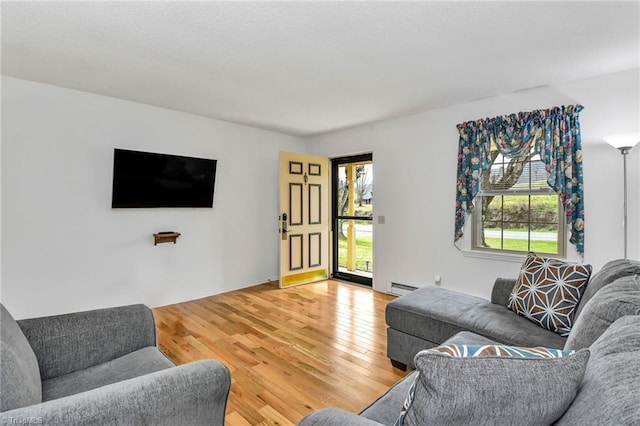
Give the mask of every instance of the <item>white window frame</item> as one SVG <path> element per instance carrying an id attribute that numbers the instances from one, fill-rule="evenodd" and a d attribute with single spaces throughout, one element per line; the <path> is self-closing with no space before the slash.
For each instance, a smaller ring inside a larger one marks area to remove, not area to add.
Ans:
<path id="1" fill-rule="evenodd" d="M 502 248 L 484 247 L 480 245 L 482 228 L 481 222 L 482 218 L 481 206 L 483 196 L 495 196 L 493 197 L 523 195 L 527 196 L 544 195 L 556 195 L 558 198 L 558 220 L 557 253 L 552 253 L 540 252 L 540 254 L 545 256 L 565 259 L 567 254 L 566 245 L 566 220 L 559 195 L 550 187 L 545 188 L 523 189 L 489 190 L 485 191 L 481 187 L 473 202 L 476 207 L 471 219 L 471 252 L 477 253 L 481 257 L 498 255 L 504 260 L 512 260 L 517 261 L 527 254 L 527 252 Z M 527 237 L 529 247 L 531 243 L 531 209 L 529 205 L 528 238 Z M 491 172 L 491 167 L 482 173 Z M 501 231 L 505 232 L 503 226 Z"/>

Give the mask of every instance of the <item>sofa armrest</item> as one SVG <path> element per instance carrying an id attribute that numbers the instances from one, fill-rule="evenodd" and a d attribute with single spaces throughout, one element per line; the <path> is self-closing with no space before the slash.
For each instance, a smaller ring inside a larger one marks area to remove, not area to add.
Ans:
<path id="1" fill-rule="evenodd" d="M 493 286 L 491 297 L 491 303 L 499 305 L 506 307 L 512 290 L 517 280 L 515 279 L 497 278 Z"/>
<path id="2" fill-rule="evenodd" d="M 42 380 L 56 377 L 106 362 L 145 347 L 156 345 L 156 330 L 152 311 L 144 305 L 131 305 L 127 306 L 22 320 L 17 322 L 35 353 L 38 361 Z"/>
<path id="3" fill-rule="evenodd" d="M 230 382 L 229 370 L 221 363 L 211 360 L 203 360 L 156 372 L 59 399 L 0 413 L 0 424 L 29 424 L 33 423 L 51 425 L 143 425 L 223 425 Z"/>
<path id="4" fill-rule="evenodd" d="M 381 426 L 381 424 L 371 420 L 343 410 L 334 408 L 326 408 L 307 415 L 298 424 L 298 426 Z"/>

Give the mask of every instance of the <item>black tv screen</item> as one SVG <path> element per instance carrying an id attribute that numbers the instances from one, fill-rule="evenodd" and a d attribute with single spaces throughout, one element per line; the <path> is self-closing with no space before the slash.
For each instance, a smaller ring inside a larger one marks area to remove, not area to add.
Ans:
<path id="1" fill-rule="evenodd" d="M 136 151 L 120 149 L 114 149 L 112 208 L 186 207 L 212 208 L 213 200 L 217 160 Z"/>

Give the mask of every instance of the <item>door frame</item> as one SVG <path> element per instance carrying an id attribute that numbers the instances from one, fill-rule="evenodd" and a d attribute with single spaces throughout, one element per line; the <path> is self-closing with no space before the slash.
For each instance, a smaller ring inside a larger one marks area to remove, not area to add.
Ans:
<path id="1" fill-rule="evenodd" d="M 331 158 L 331 227 L 333 231 L 331 239 L 332 255 L 332 277 L 343 280 L 367 286 L 372 288 L 373 282 L 373 278 L 347 272 L 340 271 L 338 257 L 339 253 L 338 246 L 338 239 L 340 234 L 338 228 L 338 190 L 339 176 L 338 172 L 341 165 L 357 162 L 366 162 L 371 161 L 373 164 L 373 153 L 364 153 L 355 155 Z M 354 217 L 352 219 L 363 220 L 363 217 Z M 373 214 L 370 221 L 373 227 Z M 341 218 L 352 218 L 348 216 L 341 216 Z"/>

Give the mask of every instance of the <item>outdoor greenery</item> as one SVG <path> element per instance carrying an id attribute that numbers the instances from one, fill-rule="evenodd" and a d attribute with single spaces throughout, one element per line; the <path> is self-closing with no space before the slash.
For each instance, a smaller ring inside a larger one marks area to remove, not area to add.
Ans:
<path id="1" fill-rule="evenodd" d="M 373 213 L 373 205 L 367 203 L 372 195 L 372 163 L 368 161 L 360 164 L 354 163 L 339 166 L 338 174 L 337 211 L 338 216 L 354 216 L 366 218 L 371 218 Z M 373 266 L 372 246 L 373 240 L 371 232 L 364 232 L 365 236 L 362 235 L 362 226 L 372 227 L 371 220 L 338 219 L 337 223 L 338 247 L 338 266 L 345 268 L 347 264 L 347 234 L 348 224 L 352 223 L 360 228 L 355 237 L 355 248 L 356 270 L 363 272 L 373 272 Z M 349 184 L 347 180 L 347 171 L 348 167 L 353 167 L 353 200 L 349 200 Z M 351 213 L 349 209 L 350 202 L 353 207 Z"/>
<path id="2" fill-rule="evenodd" d="M 503 239 L 504 246 L 501 249 L 525 252 L 532 251 L 538 253 L 546 253 L 557 254 L 557 242 L 553 241 L 531 241 L 531 247 L 528 247 L 528 243 L 526 239 Z M 493 248 L 500 248 L 500 238 L 485 238 L 485 241 L 488 247 Z"/>
<path id="3" fill-rule="evenodd" d="M 498 249 L 518 251 L 533 251 L 547 253 L 557 253 L 557 236 L 560 221 L 564 219 L 559 216 L 559 197 L 553 193 L 543 194 L 504 195 L 504 191 L 516 190 L 522 192 L 548 189 L 545 167 L 533 148 L 522 152 L 515 157 L 507 158 L 500 154 L 496 145 L 492 142 L 490 155 L 491 167 L 481 174 L 481 187 L 485 195 L 481 195 L 476 202 L 476 207 L 481 213 L 478 224 L 481 228 L 480 240 L 478 246 Z M 508 238 L 497 238 L 501 230 L 509 231 Z M 539 236 L 540 232 L 547 233 L 553 241 L 539 241 L 547 239 Z M 529 236 L 527 234 L 529 230 L 538 234 Z M 481 232 L 483 231 L 499 231 L 497 232 Z"/>
<path id="4" fill-rule="evenodd" d="M 373 270 L 373 250 L 372 246 L 373 240 L 372 236 L 358 236 L 356 239 L 356 270 L 372 272 Z M 339 238 L 338 243 L 338 263 L 340 267 L 346 267 L 347 257 L 347 238 Z M 367 261 L 369 262 L 367 270 Z"/>
<path id="5" fill-rule="evenodd" d="M 372 213 L 372 206 L 365 203 L 364 197 L 371 186 L 372 179 L 371 172 L 371 163 L 366 164 L 360 164 L 355 166 L 355 177 L 354 197 L 353 204 L 355 208 L 353 214 L 355 216 L 361 216 L 370 217 Z M 346 179 L 346 175 L 347 165 L 339 167 L 338 176 L 338 183 L 337 204 L 338 216 L 343 216 L 348 215 L 349 201 L 349 185 Z M 338 219 L 339 238 L 345 237 L 342 227 L 343 219 Z"/>
<path id="6" fill-rule="evenodd" d="M 558 197 L 555 195 L 516 195 L 512 196 L 495 196 L 492 201 L 484 210 L 484 218 L 485 227 L 490 227 L 494 224 L 499 227 L 501 222 L 504 229 L 512 229 L 525 227 L 527 223 L 531 223 L 531 229 L 535 231 L 553 231 L 557 230 L 558 216 Z"/>
<path id="7" fill-rule="evenodd" d="M 514 195 L 512 196 L 499 196 L 493 197 L 492 203 L 484 208 L 483 229 L 487 231 L 495 231 L 499 232 L 503 229 L 513 232 L 523 232 L 523 239 L 505 238 L 502 242 L 502 248 L 500 239 L 485 232 L 482 246 L 491 248 L 526 252 L 531 251 L 556 254 L 558 249 L 556 238 L 559 224 L 558 207 L 558 197 L 554 195 Z M 536 233 L 545 232 L 554 237 L 554 241 L 542 241 L 532 238 L 529 245 L 526 234 L 529 230 L 529 225 L 531 231 Z"/>
<path id="8" fill-rule="evenodd" d="M 532 209 L 534 207 L 546 210 L 550 210 L 557 209 L 557 203 L 558 199 L 556 195 L 530 195 L 531 199 Z M 505 208 L 524 202 L 526 202 L 527 195 L 523 195 L 521 196 L 505 196 L 504 199 Z"/>
<path id="9" fill-rule="evenodd" d="M 369 205 L 364 204 L 366 205 L 358 206 L 355 209 L 355 216 L 370 217 L 372 217 L 373 211 L 373 205 L 369 204 Z"/>

